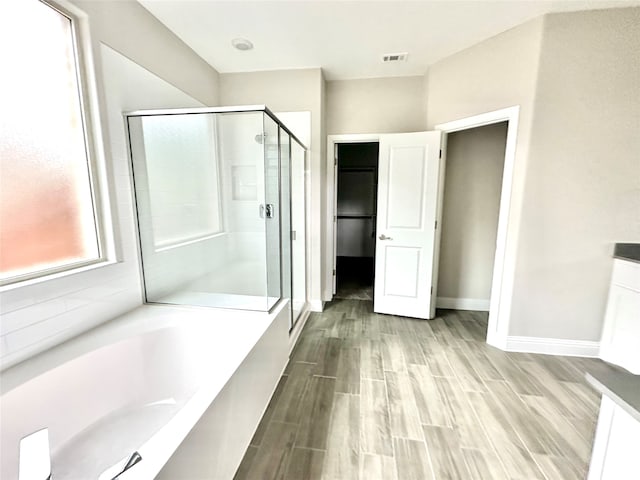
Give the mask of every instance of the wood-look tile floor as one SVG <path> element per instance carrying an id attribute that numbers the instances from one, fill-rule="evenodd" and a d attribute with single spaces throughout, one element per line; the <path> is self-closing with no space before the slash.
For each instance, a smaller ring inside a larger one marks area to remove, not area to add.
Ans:
<path id="1" fill-rule="evenodd" d="M 372 313 L 372 302 L 340 299 L 329 304 L 324 313 L 311 315 L 234 479 L 239 480 L 317 480 L 534 479 L 561 480 L 584 479 L 587 472 L 600 398 L 584 381 L 585 367 L 606 368 L 599 360 L 504 352 L 486 345 L 487 313 L 446 310 L 439 311 L 436 319 L 428 321 Z"/>

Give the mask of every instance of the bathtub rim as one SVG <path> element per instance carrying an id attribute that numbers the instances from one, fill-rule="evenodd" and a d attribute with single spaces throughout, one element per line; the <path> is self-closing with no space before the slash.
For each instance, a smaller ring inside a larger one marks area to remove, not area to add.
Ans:
<path id="1" fill-rule="evenodd" d="M 261 325 L 260 334 L 255 339 L 253 346 L 271 323 L 268 319 L 273 320 L 289 300 L 281 298 L 269 312 L 238 310 L 186 305 L 154 304 L 144 304 L 126 313 L 94 327 L 51 348 L 0 371 L 0 397 L 43 374 L 92 351 L 124 340 L 130 337 L 152 332 L 164 328 L 184 326 L 182 317 L 188 317 L 188 322 L 194 325 L 202 323 L 209 327 L 212 322 L 231 320 Z"/>

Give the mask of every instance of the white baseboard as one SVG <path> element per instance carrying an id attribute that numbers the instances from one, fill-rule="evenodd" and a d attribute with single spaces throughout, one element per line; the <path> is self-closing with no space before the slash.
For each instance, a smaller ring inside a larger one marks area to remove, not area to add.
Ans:
<path id="1" fill-rule="evenodd" d="M 436 299 L 436 307 L 446 309 L 466 310 L 481 311 L 489 311 L 490 301 L 484 299 L 462 298 L 438 297 Z"/>
<path id="2" fill-rule="evenodd" d="M 590 341 L 549 338 L 514 336 L 508 336 L 506 343 L 506 351 L 517 352 L 568 356 L 591 357 L 599 357 L 600 343 L 595 341 Z"/>
<path id="3" fill-rule="evenodd" d="M 323 310 L 324 302 L 321 300 L 311 300 L 309 301 L 310 309 L 313 312 L 322 312 Z"/>

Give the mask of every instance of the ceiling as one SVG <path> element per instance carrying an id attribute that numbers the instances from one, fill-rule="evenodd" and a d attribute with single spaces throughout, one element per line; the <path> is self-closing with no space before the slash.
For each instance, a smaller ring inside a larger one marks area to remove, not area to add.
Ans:
<path id="1" fill-rule="evenodd" d="M 487 0 L 391 1 L 353 1 L 305 0 L 289 1 L 139 0 L 141 4 L 178 36 L 212 66 L 222 73 L 321 67 L 328 80 L 397 76 L 423 75 L 430 64 L 544 13 L 640 5 L 640 0 L 560 0 L 513 0 L 491 1 Z M 239 51 L 232 47 L 231 40 L 239 37 L 249 39 L 255 45 L 251 51 Z M 382 54 L 408 52 L 407 62 L 382 63 Z"/>

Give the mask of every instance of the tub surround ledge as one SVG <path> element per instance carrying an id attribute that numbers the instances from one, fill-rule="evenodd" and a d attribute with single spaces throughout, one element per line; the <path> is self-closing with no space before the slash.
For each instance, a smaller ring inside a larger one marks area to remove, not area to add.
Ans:
<path id="1" fill-rule="evenodd" d="M 62 344 L 3 371 L 0 375 L 0 396 L 2 478 L 18 478 L 19 443 L 21 438 L 41 428 L 49 428 L 53 478 L 102 478 L 137 450 L 142 456 L 143 460 L 121 476 L 122 480 L 155 478 L 171 458 L 183 448 L 182 443 L 202 420 L 205 413 L 213 409 L 222 391 L 231 391 L 228 402 L 244 420 L 243 431 L 229 439 L 224 461 L 210 467 L 217 470 L 215 478 L 231 478 L 240 462 L 288 359 L 288 301 L 282 301 L 269 313 L 180 306 L 145 305 Z M 239 385 L 245 390 L 254 388 L 257 394 L 249 400 L 233 396 Z"/>

